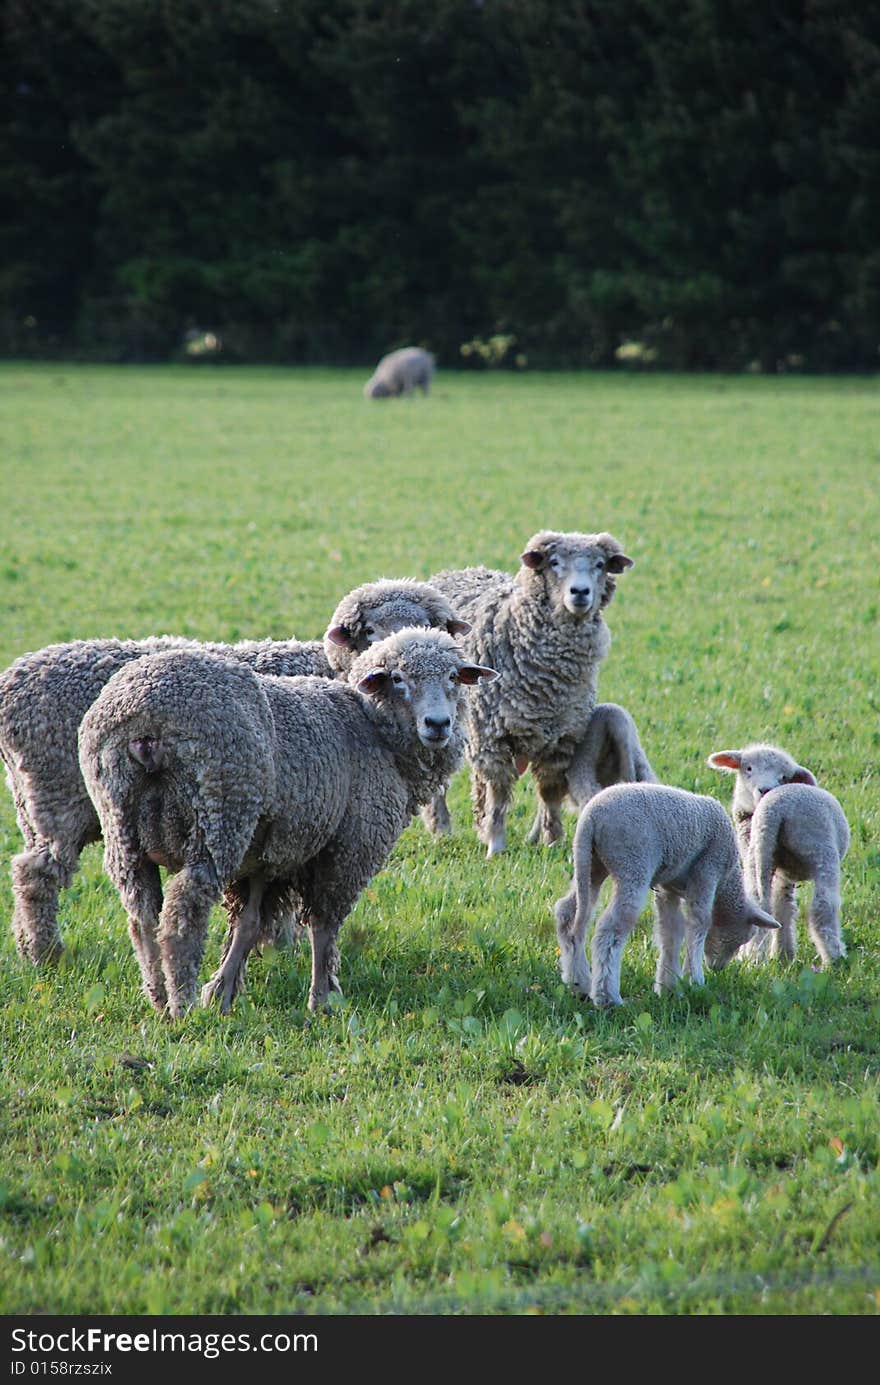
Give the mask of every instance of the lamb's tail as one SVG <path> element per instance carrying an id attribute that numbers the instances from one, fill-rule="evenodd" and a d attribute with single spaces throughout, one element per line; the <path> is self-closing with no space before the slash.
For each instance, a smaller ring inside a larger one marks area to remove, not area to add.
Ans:
<path id="1" fill-rule="evenodd" d="M 771 914 L 771 890 L 775 859 L 781 820 L 779 814 L 765 811 L 754 814 L 749 845 L 749 857 L 747 871 L 747 884 L 755 900 L 767 916 Z"/>

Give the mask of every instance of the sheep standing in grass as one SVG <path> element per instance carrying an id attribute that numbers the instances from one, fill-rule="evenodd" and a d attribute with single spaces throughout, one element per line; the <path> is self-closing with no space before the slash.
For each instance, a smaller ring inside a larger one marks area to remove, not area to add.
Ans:
<path id="1" fill-rule="evenodd" d="M 681 974 L 680 953 L 684 942 L 687 974 L 695 984 L 703 984 L 703 955 L 709 928 L 714 926 L 718 942 L 709 965 L 720 967 L 751 934 L 753 926 L 777 930 L 777 922 L 747 897 L 735 837 L 728 815 L 716 799 L 660 784 L 626 783 L 604 789 L 582 809 L 573 843 L 574 873 L 571 889 L 554 907 L 563 981 L 578 995 L 589 995 L 597 1006 L 620 1005 L 620 968 L 624 943 L 636 925 L 650 890 L 655 890 L 655 939 L 659 952 L 654 988 L 659 993 L 674 986 Z M 592 939 L 592 971 L 586 959 L 585 938 L 603 882 L 610 875 L 614 884 L 611 901 L 597 922 Z"/>
<path id="2" fill-rule="evenodd" d="M 318 679 L 260 677 L 241 664 L 199 651 L 169 651 L 128 664 L 109 682 L 83 720 L 79 735 L 81 771 L 98 812 L 105 843 L 105 866 L 125 905 L 147 995 L 154 1007 L 178 1017 L 194 1002 L 210 907 L 232 886 L 240 900 L 220 967 L 203 992 L 203 1002 L 216 999 L 227 1009 L 241 985 L 248 954 L 295 897 L 309 922 L 312 950 L 311 1011 L 324 1007 L 330 987 L 338 988 L 336 934 L 364 887 L 383 864 L 407 821 L 461 762 L 463 745 L 460 723 L 465 688 L 495 673 L 467 662 L 448 633 L 407 628 L 370 648 L 351 667 L 351 684 Z M 173 872 L 162 897 L 159 866 Z"/>
<path id="3" fill-rule="evenodd" d="M 736 773 L 732 810 L 738 831 L 747 887 L 754 898 L 780 921 L 781 931 L 770 938 L 757 932 L 746 945 L 745 954 L 753 960 L 779 955 L 792 960 L 796 954 L 797 887 L 800 882 L 813 881 L 813 893 L 808 912 L 808 930 L 825 967 L 846 955 L 840 920 L 840 865 L 849 847 L 849 826 L 837 798 L 818 786 L 811 772 L 778 747 L 758 743 L 740 750 L 715 752 L 707 760 L 711 766 Z"/>
<path id="4" fill-rule="evenodd" d="M 380 360 L 373 374 L 364 387 L 364 395 L 368 398 L 384 398 L 411 395 L 418 386 L 425 395 L 429 394 L 435 365 L 435 358 L 431 353 L 421 348 L 409 347 L 390 352 Z"/>
<path id="5" fill-rule="evenodd" d="M 284 675 L 345 676 L 357 654 L 367 649 L 371 642 L 408 625 L 440 626 L 457 633 L 467 627 L 456 619 L 446 599 L 425 583 L 382 580 L 351 591 L 336 607 L 324 641 L 246 641 L 236 644 L 197 644 L 190 640 L 166 636 L 140 640 L 89 640 L 51 646 L 19 658 L 0 677 L 0 757 L 4 763 L 26 849 L 12 860 L 13 929 L 20 955 L 38 964 L 55 960 L 64 949 L 57 922 L 59 891 L 70 883 L 85 845 L 100 838 L 100 824 L 82 779 L 77 756 L 77 730 L 84 715 L 111 677 L 124 665 L 147 654 L 174 648 L 204 649 L 248 665 L 257 672 Z"/>
<path id="6" fill-rule="evenodd" d="M 504 850 L 506 816 L 516 778 L 530 766 L 538 795 L 540 809 L 529 840 L 553 843 L 563 835 L 560 807 L 571 789 L 569 778 L 574 757 L 587 732 L 595 703 L 599 666 L 610 649 L 610 635 L 602 613 L 614 595 L 617 575 L 634 564 L 611 534 L 541 531 L 528 542 L 516 577 L 481 567 L 442 572 L 429 579 L 473 627 L 462 643 L 469 657 L 499 670 L 498 682 L 480 687 L 468 711 L 467 751 L 473 774 L 472 786 L 476 829 L 490 857 Z M 434 832 L 448 830 L 449 818 L 445 800 L 440 796 L 422 816 Z"/>

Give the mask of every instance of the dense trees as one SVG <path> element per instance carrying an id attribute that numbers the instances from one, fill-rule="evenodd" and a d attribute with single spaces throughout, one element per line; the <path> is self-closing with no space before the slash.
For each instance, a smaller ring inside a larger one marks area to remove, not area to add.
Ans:
<path id="1" fill-rule="evenodd" d="M 167 358 L 181 352 L 187 333 L 213 332 L 228 359 L 367 362 L 403 341 L 430 344 L 445 365 L 457 362 L 462 342 L 496 333 L 511 335 L 533 365 L 610 363 L 625 343 L 631 356 L 680 367 L 876 368 L 880 357 L 880 7 L 857 0 L 312 0 L 1 0 L 4 17 L 0 182 L 9 209 L 0 232 L 0 349 L 8 354 L 68 352 L 110 359 Z"/>

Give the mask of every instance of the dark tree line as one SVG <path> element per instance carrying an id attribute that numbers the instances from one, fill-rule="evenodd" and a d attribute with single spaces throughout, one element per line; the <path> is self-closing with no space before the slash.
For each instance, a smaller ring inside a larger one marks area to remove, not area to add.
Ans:
<path id="1" fill-rule="evenodd" d="M 212 331 L 230 360 L 364 362 L 405 341 L 430 345 L 445 365 L 458 362 L 461 343 L 496 333 L 512 336 L 533 365 L 609 364 L 622 345 L 639 359 L 677 367 L 877 369 L 880 327 L 880 4 L 863 0 L 286 0 L 1 0 L 3 18 L 0 180 L 7 210 L 0 228 L 0 351 L 6 354 L 72 354 L 98 359 L 167 359 L 180 353 L 187 332 Z"/>

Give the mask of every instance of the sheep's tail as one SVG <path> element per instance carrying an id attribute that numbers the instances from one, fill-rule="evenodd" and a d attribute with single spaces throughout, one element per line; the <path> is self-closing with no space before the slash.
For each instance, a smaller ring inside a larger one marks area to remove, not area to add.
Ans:
<path id="1" fill-rule="evenodd" d="M 151 774 L 156 773 L 161 769 L 165 761 L 165 748 L 158 737 L 148 735 L 135 738 L 128 742 L 128 751 L 132 758 L 142 765 L 147 772 Z"/>
<path id="2" fill-rule="evenodd" d="M 778 814 L 764 811 L 753 816 L 749 849 L 748 882 L 755 900 L 767 916 L 771 914 L 771 888 L 781 819 Z"/>

